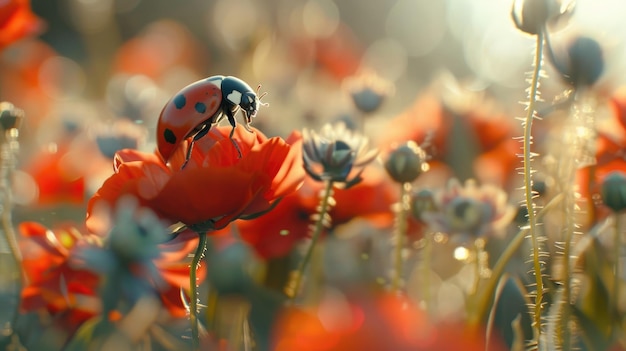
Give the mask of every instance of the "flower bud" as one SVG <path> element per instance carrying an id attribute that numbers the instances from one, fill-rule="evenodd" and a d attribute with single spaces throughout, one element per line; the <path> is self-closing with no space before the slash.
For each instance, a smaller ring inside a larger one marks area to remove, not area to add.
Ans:
<path id="1" fill-rule="evenodd" d="M 422 222 L 422 214 L 426 212 L 432 212 L 437 210 L 437 206 L 435 202 L 434 195 L 432 191 L 427 189 L 423 189 L 411 195 L 411 213 L 414 218 Z"/>
<path id="2" fill-rule="evenodd" d="M 563 52 L 554 52 L 552 47 L 549 48 L 550 52 L 549 57 L 554 66 L 566 82 L 574 87 L 591 86 L 598 80 L 602 73 L 604 68 L 604 62 L 602 50 L 598 42 L 590 37 L 579 36 L 570 42 Z"/>
<path id="3" fill-rule="evenodd" d="M 626 176 L 624 173 L 615 171 L 608 174 L 604 179 L 601 185 L 601 198 L 605 205 L 615 212 L 620 212 L 626 209 Z"/>
<path id="4" fill-rule="evenodd" d="M 22 120 L 24 116 L 24 111 L 20 109 L 14 107 L 14 105 L 8 102 L 0 102 L 0 126 L 3 130 L 7 130 L 15 128 L 19 128 Z"/>
<path id="5" fill-rule="evenodd" d="M 481 227 L 485 225 L 492 216 L 490 207 L 486 204 L 476 199 L 465 197 L 458 197 L 451 200 L 449 204 L 444 210 L 444 214 L 453 232 L 459 232 L 475 234 L 479 232 Z"/>
<path id="6" fill-rule="evenodd" d="M 514 222 L 520 226 L 526 225 L 528 222 L 528 217 L 529 213 L 528 212 L 528 207 L 525 205 L 523 205 L 518 207 L 514 218 Z"/>
<path id="7" fill-rule="evenodd" d="M 386 98 L 393 90 L 393 85 L 389 82 L 372 73 L 365 73 L 359 76 L 346 79 L 344 84 L 353 101 L 356 108 L 360 111 L 367 114 L 378 110 Z"/>
<path id="8" fill-rule="evenodd" d="M 511 13 L 512 18 L 517 28 L 526 33 L 533 35 L 539 34 L 547 24 L 558 21 L 560 19 L 567 17 L 573 12 L 575 1 L 553 0 L 514 0 L 513 7 Z"/>
<path id="9" fill-rule="evenodd" d="M 428 165 L 425 161 L 427 157 L 425 153 L 415 142 L 411 141 L 405 144 L 400 146 L 391 152 L 385 164 L 385 168 L 393 180 L 399 183 L 406 183 L 413 182 L 422 173 L 428 169 Z"/>

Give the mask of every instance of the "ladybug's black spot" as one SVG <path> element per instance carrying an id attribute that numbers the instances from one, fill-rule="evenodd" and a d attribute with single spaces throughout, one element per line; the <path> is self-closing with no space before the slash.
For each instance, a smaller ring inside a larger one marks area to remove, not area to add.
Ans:
<path id="1" fill-rule="evenodd" d="M 172 130 L 168 129 L 166 129 L 163 134 L 165 141 L 171 144 L 175 144 L 177 139 L 176 136 Z"/>
<path id="2" fill-rule="evenodd" d="M 186 104 L 186 99 L 184 95 L 182 94 L 178 94 L 173 100 L 173 102 L 177 109 L 182 109 Z"/>
<path id="3" fill-rule="evenodd" d="M 199 102 L 195 104 L 195 110 L 199 113 L 205 113 L 206 111 L 206 105 L 204 103 L 200 102 Z"/>

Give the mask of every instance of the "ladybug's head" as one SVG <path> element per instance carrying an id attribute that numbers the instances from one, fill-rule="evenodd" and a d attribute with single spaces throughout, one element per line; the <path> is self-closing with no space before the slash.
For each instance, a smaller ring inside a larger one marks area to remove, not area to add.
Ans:
<path id="1" fill-rule="evenodd" d="M 260 102 L 257 96 L 254 92 L 246 92 L 241 96 L 241 101 L 239 105 L 245 117 L 245 121 L 248 126 L 251 122 L 251 119 L 255 117 L 257 113 L 260 106 Z"/>
<path id="2" fill-rule="evenodd" d="M 244 127 L 250 132 L 250 125 L 252 118 L 256 117 L 256 115 L 261 105 L 268 105 L 261 102 L 260 99 L 266 94 L 264 93 L 258 96 L 259 85 L 256 92 L 246 83 L 238 78 L 234 77 L 226 77 L 222 83 L 222 91 L 227 101 L 231 104 L 233 111 L 240 109 L 243 113 L 245 117 L 245 122 Z"/>

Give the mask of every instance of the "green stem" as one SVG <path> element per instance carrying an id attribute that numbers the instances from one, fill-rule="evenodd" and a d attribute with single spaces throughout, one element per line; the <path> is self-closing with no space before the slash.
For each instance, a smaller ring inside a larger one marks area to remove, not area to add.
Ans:
<path id="1" fill-rule="evenodd" d="M 288 293 L 290 297 L 291 302 L 293 302 L 298 294 L 304 273 L 310 260 L 320 235 L 324 227 L 325 218 L 329 209 L 329 205 L 332 192 L 333 181 L 329 180 L 325 180 L 325 187 L 323 192 L 319 209 L 318 217 L 315 223 L 310 244 L 305 254 L 296 271 L 295 279 L 291 285 L 291 289 L 288 289 Z"/>
<path id="2" fill-rule="evenodd" d="M 477 239 L 474 243 L 474 251 L 475 259 L 474 263 L 475 267 L 475 274 L 472 289 L 470 293 L 471 295 L 475 295 L 478 293 L 481 280 L 482 276 L 483 266 L 482 257 L 484 250 L 484 243 L 481 239 Z"/>
<path id="3" fill-rule="evenodd" d="M 529 232 L 529 228 L 527 227 L 518 232 L 508 244 L 491 271 L 491 275 L 487 280 L 480 294 L 476 295 L 477 301 L 472 305 L 475 307 L 469 315 L 469 324 L 476 326 L 484 320 L 489 306 L 492 300 L 499 281 L 505 270 L 508 263 L 519 249 Z M 536 218 L 540 219 L 550 210 L 563 200 L 563 195 L 559 194 L 552 199 L 546 206 L 537 213 Z"/>
<path id="4" fill-rule="evenodd" d="M 402 280 L 402 264 L 403 266 L 402 252 L 404 245 L 407 229 L 407 222 L 408 212 L 410 209 L 410 197 L 411 183 L 404 183 L 401 185 L 400 202 L 396 220 L 395 246 L 394 257 L 394 273 L 392 281 L 392 290 L 398 292 L 401 290 Z"/>
<path id="5" fill-rule="evenodd" d="M 199 333 L 198 314 L 197 277 L 197 270 L 205 250 L 207 242 L 207 236 L 203 233 L 199 233 L 199 242 L 192 261 L 190 272 L 190 318 L 192 338 L 192 350 L 199 350 Z"/>
<path id="6" fill-rule="evenodd" d="M 541 69 L 543 45 L 543 31 L 537 34 L 535 51 L 534 65 L 534 69 L 531 82 L 528 107 L 524 125 L 523 149 L 525 202 L 528 210 L 528 229 L 532 242 L 533 269 L 535 277 L 536 291 L 535 301 L 533 314 L 534 320 L 533 325 L 535 332 L 535 336 L 538 349 L 541 335 L 541 323 L 543 292 L 542 272 L 538 234 L 536 228 L 535 210 L 533 201 L 532 176 L 531 162 L 532 158 L 531 146 L 532 142 L 532 123 L 534 118 L 536 98 L 538 94 L 539 78 Z"/>
<path id="7" fill-rule="evenodd" d="M 13 173 L 15 168 L 17 152 L 19 145 L 17 138 L 19 134 L 17 129 L 13 128 L 6 131 L 0 150 L 0 190 L 2 197 L 0 200 L 2 204 L 1 213 L 2 230 L 19 274 L 23 283 L 25 278 L 23 274 L 21 262 L 22 258 L 17 241 L 12 220 L 13 201 L 12 186 L 12 181 Z"/>
<path id="8" fill-rule="evenodd" d="M 4 131 L 4 135 L 0 143 L 0 202 L 1 226 L 0 230 L 4 236 L 0 240 L 0 252 L 2 253 L 0 261 L 4 261 L 4 257 L 9 256 L 12 262 L 0 262 L 0 273 L 1 279 L 0 283 L 4 287 L 10 287 L 12 295 L 11 300 L 14 301 L 14 306 L 10 320 L 5 320 L 4 325 L 0 326 L 0 330 L 3 334 L 14 333 L 14 329 L 19 318 L 18 307 L 22 298 L 19 292 L 23 285 L 27 283 L 27 278 L 23 270 L 22 263 L 22 256 L 19 246 L 12 219 L 13 211 L 13 203 L 12 182 L 17 159 L 17 155 L 19 148 L 19 144 L 18 140 L 19 132 L 18 128 L 12 128 Z M 5 251 L 4 245 L 8 246 L 8 255 L 4 255 Z"/>

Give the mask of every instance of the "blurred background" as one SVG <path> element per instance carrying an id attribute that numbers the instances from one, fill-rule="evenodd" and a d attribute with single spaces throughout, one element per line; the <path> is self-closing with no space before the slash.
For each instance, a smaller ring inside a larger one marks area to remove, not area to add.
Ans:
<path id="1" fill-rule="evenodd" d="M 392 118 L 409 109 L 421 92 L 443 78 L 454 81 L 467 90 L 487 94 L 508 116 L 521 116 L 524 108 L 519 102 L 525 99 L 526 74 L 531 68 L 534 39 L 518 31 L 511 20 L 512 0 L 388 0 L 384 1 L 330 0 L 32 0 L 32 11 L 42 20 L 39 35 L 22 40 L 4 50 L 0 56 L 0 97 L 25 110 L 27 118 L 21 129 L 21 166 L 33 179 L 23 177 L 18 202 L 59 203 L 58 194 L 71 197 L 63 201 L 79 205 L 95 191 L 110 172 L 110 157 L 120 147 L 136 147 L 147 150 L 154 150 L 154 129 L 161 108 L 175 92 L 195 80 L 217 74 L 238 76 L 254 87 L 261 84 L 270 107 L 262 109 L 253 124 L 268 135 L 286 135 L 294 129 L 317 126 L 330 120 L 351 118 L 359 114 L 346 88 L 346 79 L 366 72 L 374 73 L 390 87 L 384 103 L 367 124 L 366 131 L 373 139 Z M 570 25 L 553 32 L 554 48 L 562 47 L 572 36 L 581 34 L 595 38 L 601 44 L 606 60 L 605 71 L 596 89 L 605 95 L 623 83 L 626 30 L 621 17 L 626 11 L 626 2 L 619 0 L 579 0 Z M 53 197 L 46 201 L 38 174 L 56 173 L 43 166 L 41 153 L 59 155 L 69 150 L 77 154 L 46 166 L 63 168 L 66 179 L 46 180 Z M 543 79 L 542 95 L 547 101 L 561 94 L 566 88 L 559 79 Z M 556 76 L 547 63 L 545 68 L 549 77 Z M 71 182 L 87 174 L 78 186 Z"/>

